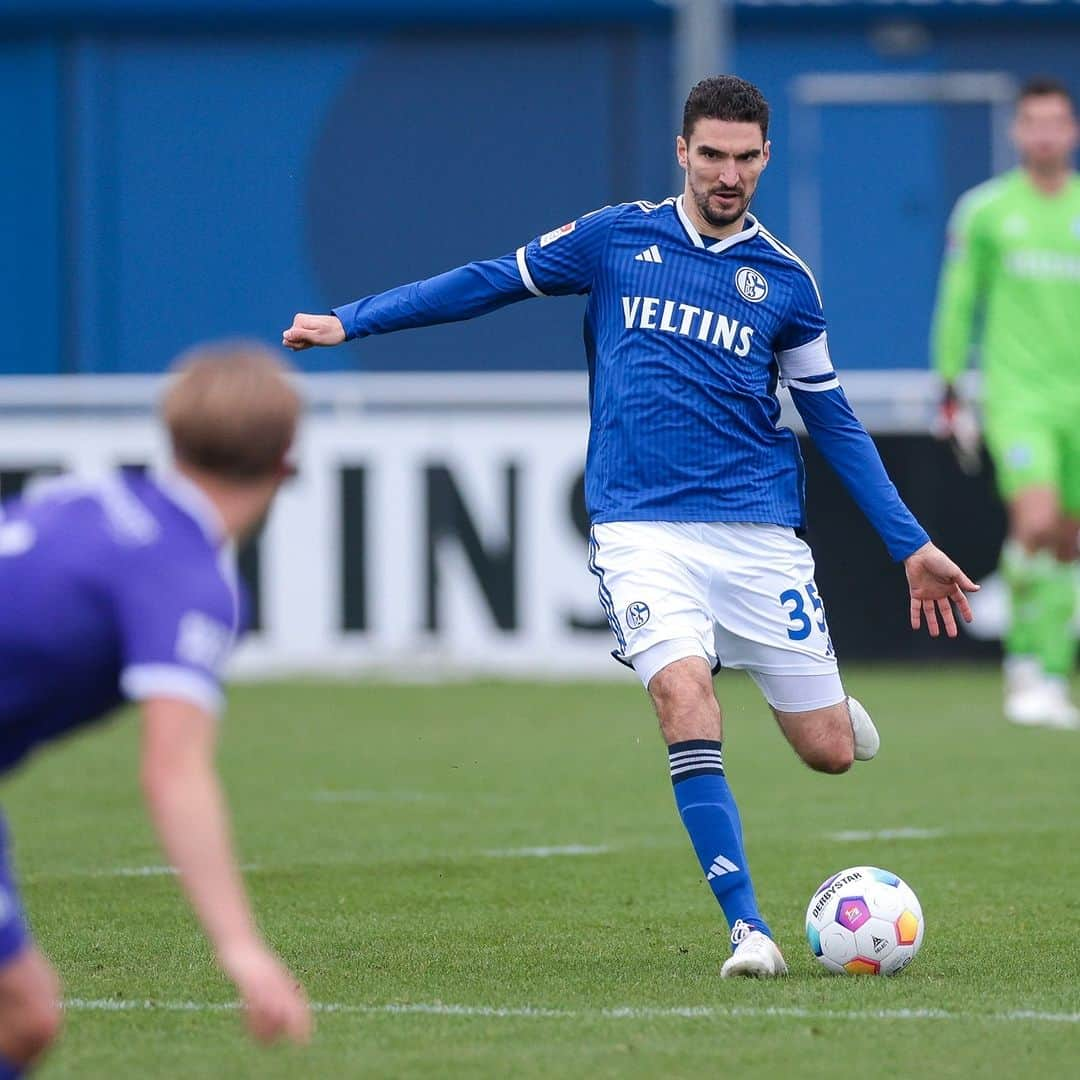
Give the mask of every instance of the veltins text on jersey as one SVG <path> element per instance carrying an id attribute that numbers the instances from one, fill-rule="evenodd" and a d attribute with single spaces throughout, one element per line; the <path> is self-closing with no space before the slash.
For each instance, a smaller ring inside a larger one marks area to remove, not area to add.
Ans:
<path id="1" fill-rule="evenodd" d="M 655 297 L 623 296 L 622 301 L 626 329 L 656 330 L 690 337 L 719 346 L 739 357 L 749 355 L 754 328 L 712 311 L 689 304 Z"/>

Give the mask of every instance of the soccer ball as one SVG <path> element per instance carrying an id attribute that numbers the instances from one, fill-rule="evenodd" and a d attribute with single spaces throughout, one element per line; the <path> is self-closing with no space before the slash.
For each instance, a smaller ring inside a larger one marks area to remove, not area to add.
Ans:
<path id="1" fill-rule="evenodd" d="M 911 888 L 896 875 L 875 867 L 862 866 L 843 870 L 824 881 L 811 898 L 806 915 L 806 933 L 812 952 L 829 971 L 839 974 L 894 975 L 908 965 L 920 948 L 924 934 L 924 922 L 920 903 Z"/>

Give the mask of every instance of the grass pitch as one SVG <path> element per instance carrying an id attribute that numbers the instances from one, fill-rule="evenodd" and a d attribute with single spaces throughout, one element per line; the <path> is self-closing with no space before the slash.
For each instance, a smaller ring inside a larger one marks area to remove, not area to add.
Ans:
<path id="1" fill-rule="evenodd" d="M 324 1010 L 311 1048 L 259 1050 L 245 1042 L 232 998 L 161 860 L 141 812 L 136 779 L 137 729 L 131 719 L 41 755 L 0 792 L 14 837 L 16 860 L 35 932 L 62 972 L 71 1006 L 63 1042 L 41 1073 L 46 1077 L 540 1077 L 832 1076 L 856 1066 L 881 1076 L 1080 1075 L 1080 734 L 1011 728 L 1000 719 L 998 674 L 988 669 L 851 669 L 846 680 L 873 713 L 884 738 L 880 757 L 840 778 L 812 774 L 790 754 L 749 679 L 725 674 L 718 683 L 726 715 L 725 763 L 740 805 L 759 897 L 792 969 L 789 980 L 765 983 L 718 980 L 727 933 L 676 817 L 663 749 L 647 701 L 636 684 L 466 684 L 414 687 L 309 682 L 235 688 L 223 732 L 221 763 L 235 813 L 238 844 L 262 925 Z M 832 978 L 807 952 L 801 922 L 811 891 L 830 872 L 859 863 L 882 865 L 903 876 L 920 895 L 927 921 L 927 940 L 913 965 L 896 979 Z"/>

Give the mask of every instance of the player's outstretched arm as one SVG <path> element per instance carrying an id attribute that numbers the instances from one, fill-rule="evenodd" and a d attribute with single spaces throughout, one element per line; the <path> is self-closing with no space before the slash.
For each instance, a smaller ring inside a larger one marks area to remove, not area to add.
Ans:
<path id="1" fill-rule="evenodd" d="M 145 799 L 167 857 L 178 872 L 182 886 L 214 948 L 221 967 L 236 986 L 244 1003 L 248 1025 L 254 1037 L 267 1042 L 284 1037 L 296 1042 L 307 1042 L 312 1032 L 311 1012 L 299 983 L 262 940 L 258 932 L 233 853 L 224 798 L 213 762 L 218 721 L 193 703 L 171 698 L 152 698 L 144 701 L 141 778 Z"/>
<path id="2" fill-rule="evenodd" d="M 282 345 L 293 351 L 301 351 L 314 346 L 333 346 L 343 343 L 346 337 L 344 328 L 337 315 L 321 315 L 297 313 L 291 326 L 283 331 Z"/>
<path id="3" fill-rule="evenodd" d="M 904 560 L 910 595 L 910 617 L 912 629 L 919 630 L 924 616 L 929 634 L 934 638 L 940 634 L 939 617 L 948 637 L 956 637 L 958 631 L 952 605 L 956 607 L 965 622 L 972 621 L 972 612 L 966 594 L 978 591 L 979 587 L 943 552 L 932 543 L 926 543 Z"/>
<path id="4" fill-rule="evenodd" d="M 445 272 L 334 307 L 329 315 L 296 314 L 292 326 L 283 332 L 282 345 L 296 352 L 313 346 L 327 346 L 375 335 L 472 319 L 532 297 L 586 293 L 591 288 L 601 252 L 605 249 L 611 226 L 621 211 L 619 207 L 606 207 L 567 224 L 501 257 L 471 262 Z"/>
<path id="5" fill-rule="evenodd" d="M 328 346 L 371 335 L 470 319 L 535 295 L 524 283 L 516 255 L 512 253 L 496 259 L 473 262 L 430 278 L 393 288 L 334 308 L 331 314 L 320 315 L 297 313 L 291 326 L 283 332 L 282 344 L 295 352 L 314 346 Z"/>

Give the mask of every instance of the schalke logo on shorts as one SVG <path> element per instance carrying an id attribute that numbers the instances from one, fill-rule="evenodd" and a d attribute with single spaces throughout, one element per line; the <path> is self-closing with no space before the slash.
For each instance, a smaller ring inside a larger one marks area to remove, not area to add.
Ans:
<path id="1" fill-rule="evenodd" d="M 738 290 L 745 299 L 753 303 L 762 302 L 768 294 L 769 288 L 767 281 L 758 271 L 750 267 L 744 266 L 738 269 L 735 276 L 735 283 Z"/>
<path id="2" fill-rule="evenodd" d="M 628 605 L 625 615 L 626 622 L 630 629 L 637 629 L 643 626 L 649 619 L 651 614 L 648 605 L 643 602 L 635 602 Z"/>

